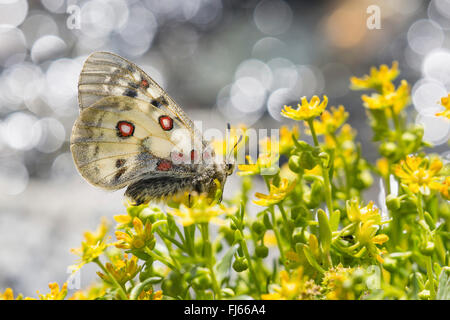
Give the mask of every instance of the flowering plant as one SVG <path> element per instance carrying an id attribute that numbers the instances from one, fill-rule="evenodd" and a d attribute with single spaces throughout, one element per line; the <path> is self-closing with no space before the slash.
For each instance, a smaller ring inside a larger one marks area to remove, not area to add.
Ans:
<path id="1" fill-rule="evenodd" d="M 73 269 L 77 270 L 90 262 L 98 265 L 98 283 L 71 295 L 69 299 L 245 299 L 450 299 L 450 208 L 449 203 L 450 165 L 437 155 L 424 153 L 428 144 L 423 141 L 423 128 L 408 124 L 405 111 L 410 102 L 410 85 L 404 80 L 395 88 L 394 80 L 399 76 L 398 64 L 394 62 L 391 68 L 385 65 L 371 70 L 370 75 L 351 79 L 352 89 L 375 90 L 372 94 L 362 96 L 380 156 L 375 165 L 364 158 L 354 130 L 346 121 L 349 115 L 343 106 L 327 108 L 328 97 L 302 98 L 297 108 L 285 106 L 280 113 L 295 122 L 294 127 L 282 126 L 279 146 L 267 143 L 261 145 L 262 152 L 257 159 L 238 166 L 238 175 L 242 176 L 240 191 L 230 200 L 222 202 L 219 190 L 212 200 L 202 194 L 192 195 L 188 205 L 182 200 L 170 202 L 166 212 L 154 205 L 126 206 L 126 213 L 114 217 L 116 222 L 115 239 L 109 236 L 109 224 L 103 220 L 96 232 L 86 232 L 81 247 L 72 251 L 81 258 Z M 382 182 L 383 190 L 378 205 L 365 199 L 364 194 L 377 175 Z M 67 295 L 67 283 L 60 287 L 53 282 L 50 294 L 39 294 L 39 299 L 64 299 Z M 262 179 L 267 187 L 267 192 L 251 194 L 252 185 Z M 0 294 L 1 299 L 24 299 L 9 288 Z M 441 100 L 445 110 L 436 115 L 449 118 L 450 95 Z M 298 124 L 304 122 L 306 134 L 312 137 L 312 145 L 301 139 Z M 259 212 L 253 217 L 247 209 L 251 201 L 258 206 Z M 279 160 L 284 164 L 279 168 L 272 165 Z M 226 150 L 218 143 L 218 153 Z M 281 154 L 273 155 L 276 148 Z"/>

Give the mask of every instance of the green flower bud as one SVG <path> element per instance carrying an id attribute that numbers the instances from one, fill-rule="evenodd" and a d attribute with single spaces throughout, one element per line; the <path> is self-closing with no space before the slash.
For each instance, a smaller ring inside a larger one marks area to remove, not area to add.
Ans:
<path id="1" fill-rule="evenodd" d="M 409 132 L 404 132 L 406 133 L 403 133 L 401 138 L 403 142 L 407 144 L 414 143 L 416 141 L 416 137 L 413 133 Z"/>
<path id="2" fill-rule="evenodd" d="M 290 170 L 296 173 L 300 173 L 303 169 L 300 165 L 300 157 L 296 155 L 291 155 L 293 156 L 290 156 L 288 164 Z"/>
<path id="3" fill-rule="evenodd" d="M 401 199 L 391 194 L 389 194 L 386 198 L 386 202 L 387 208 L 391 211 L 397 211 L 399 208 L 400 210 L 401 203 Z"/>
<path id="4" fill-rule="evenodd" d="M 418 295 L 419 299 L 424 300 L 429 300 L 431 297 L 430 291 L 428 290 L 422 290 L 422 291 L 418 293 Z"/>
<path id="5" fill-rule="evenodd" d="M 298 243 L 305 242 L 306 240 L 304 236 L 304 233 L 302 232 L 302 228 L 295 228 L 293 233 L 292 238 L 294 243 Z"/>
<path id="6" fill-rule="evenodd" d="M 268 256 L 269 250 L 267 246 L 263 245 L 258 245 L 260 246 L 256 246 L 255 251 L 256 256 L 260 258 L 266 258 Z"/>
<path id="7" fill-rule="evenodd" d="M 427 256 L 431 256 L 433 253 L 435 249 L 435 245 L 434 242 L 428 241 L 426 243 L 422 244 L 419 248 L 421 253 Z"/>
<path id="8" fill-rule="evenodd" d="M 195 280 L 192 281 L 192 287 L 197 290 L 205 290 L 211 287 L 212 282 L 210 277 L 209 274 L 203 274 L 193 279 Z"/>
<path id="9" fill-rule="evenodd" d="M 380 145 L 380 154 L 388 158 L 395 154 L 397 150 L 397 147 L 395 143 L 389 142 L 385 142 Z"/>
<path id="10" fill-rule="evenodd" d="M 242 272 L 248 269 L 248 263 L 246 259 L 242 257 L 237 257 L 232 266 L 235 271 L 238 272 Z"/>
<path id="11" fill-rule="evenodd" d="M 238 242 L 243 240 L 243 236 L 240 230 L 235 230 L 234 235 L 235 242 Z"/>
<path id="12" fill-rule="evenodd" d="M 314 168 L 317 164 L 317 162 L 315 158 L 313 156 L 311 152 L 302 152 L 300 158 L 299 164 L 302 168 L 310 170 Z"/>
<path id="13" fill-rule="evenodd" d="M 259 236 L 265 235 L 264 234 L 266 230 L 264 224 L 259 221 L 254 221 L 251 227 L 251 228 L 253 232 Z"/>

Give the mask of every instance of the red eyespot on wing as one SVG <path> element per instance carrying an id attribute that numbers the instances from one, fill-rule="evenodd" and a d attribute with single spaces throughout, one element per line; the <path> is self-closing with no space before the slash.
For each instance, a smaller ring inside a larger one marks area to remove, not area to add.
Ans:
<path id="1" fill-rule="evenodd" d="M 167 171 L 171 169 L 172 167 L 172 162 L 171 162 L 167 160 L 162 160 L 158 162 L 156 170 L 157 169 L 159 171 Z"/>
<path id="2" fill-rule="evenodd" d="M 177 151 L 172 151 L 171 154 L 171 159 L 173 163 L 178 164 L 184 163 L 185 159 L 185 155 L 181 152 Z"/>
<path id="3" fill-rule="evenodd" d="M 173 127 L 173 119 L 168 116 L 167 116 L 164 115 L 159 117 L 159 123 L 163 130 L 168 131 L 170 131 Z"/>
<path id="4" fill-rule="evenodd" d="M 148 88 L 149 86 L 149 84 L 147 80 L 143 79 L 144 80 L 141 80 L 140 86 L 144 88 Z"/>
<path id="5" fill-rule="evenodd" d="M 125 121 L 119 121 L 116 126 L 117 134 L 120 137 L 124 137 L 124 138 L 132 136 L 134 134 L 135 126 L 131 122 Z"/>

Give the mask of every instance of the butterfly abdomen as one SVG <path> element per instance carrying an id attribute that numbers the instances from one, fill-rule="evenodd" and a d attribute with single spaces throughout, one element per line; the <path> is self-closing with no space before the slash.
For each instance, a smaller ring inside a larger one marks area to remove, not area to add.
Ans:
<path id="1" fill-rule="evenodd" d="M 160 177 L 146 179 L 140 180 L 128 186 L 125 195 L 133 204 L 138 205 L 145 203 L 147 203 L 152 200 L 159 200 L 179 194 L 186 191 L 192 191 L 194 186 L 193 186 L 191 178 Z"/>

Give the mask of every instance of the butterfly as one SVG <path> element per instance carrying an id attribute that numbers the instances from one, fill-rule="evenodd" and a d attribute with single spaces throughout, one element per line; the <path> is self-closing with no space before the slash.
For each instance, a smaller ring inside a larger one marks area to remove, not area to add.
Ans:
<path id="1" fill-rule="evenodd" d="M 233 163 L 216 156 L 210 143 L 205 141 L 190 119 L 169 95 L 151 78 L 133 63 L 115 54 L 107 52 L 95 52 L 88 57 L 83 66 L 79 77 L 78 90 L 78 97 L 80 113 L 73 127 L 70 142 L 70 147 L 74 162 L 80 174 L 91 184 L 102 189 L 117 190 L 126 187 L 125 197 L 134 205 L 147 203 L 153 200 L 163 200 L 175 195 L 194 192 L 214 195 L 219 187 L 223 189 L 227 177 L 232 174 L 234 167 Z"/>

